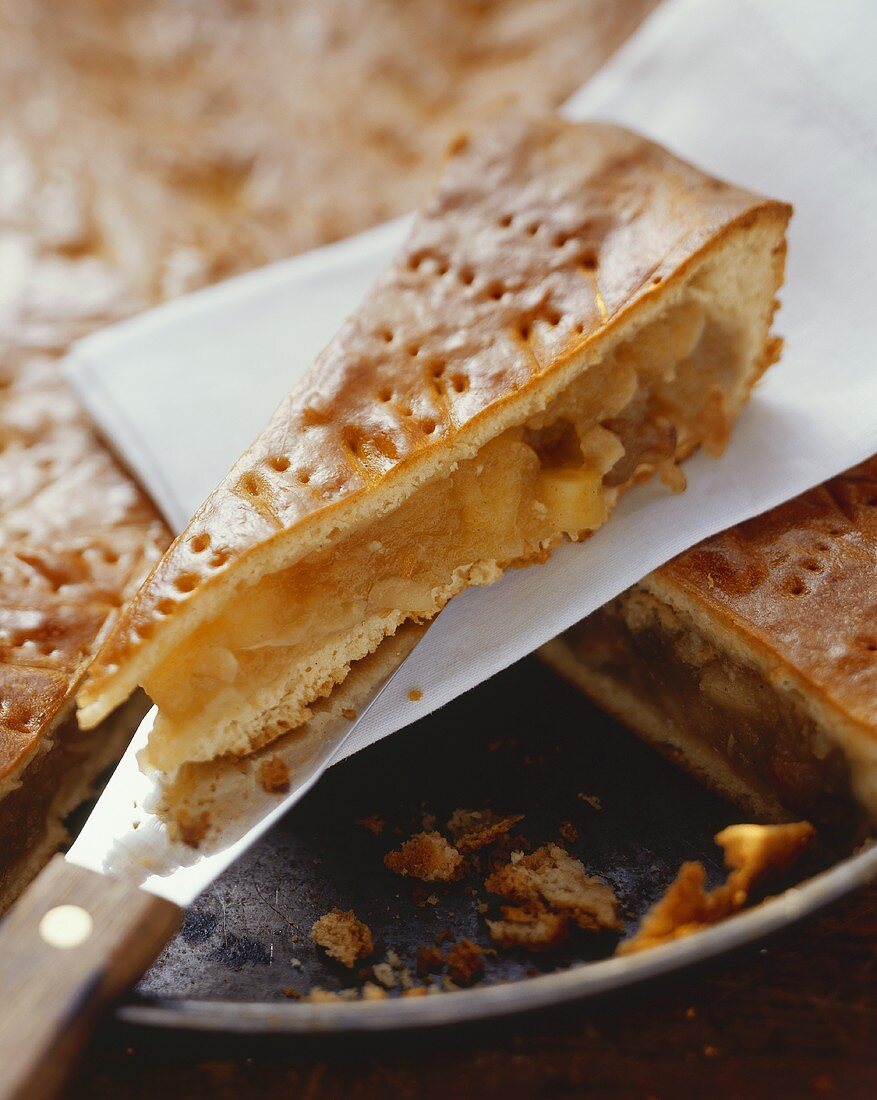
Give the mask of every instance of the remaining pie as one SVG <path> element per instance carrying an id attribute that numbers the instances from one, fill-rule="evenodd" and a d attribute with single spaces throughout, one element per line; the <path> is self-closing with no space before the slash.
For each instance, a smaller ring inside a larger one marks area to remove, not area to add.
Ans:
<path id="1" fill-rule="evenodd" d="M 605 522 L 620 491 L 657 470 L 674 489 L 685 483 L 675 463 L 701 444 L 718 454 L 751 388 L 780 350 L 769 330 L 783 271 L 788 206 L 752 195 L 703 174 L 643 138 L 608 125 L 567 123 L 555 117 L 508 117 L 455 143 L 445 172 L 401 254 L 178 539 L 113 628 L 80 695 L 82 723 L 93 727 L 141 683 L 159 708 L 146 759 L 169 774 L 186 762 L 249 753 L 308 720 L 313 706 L 407 621 L 426 621 L 466 585 L 491 583 L 508 567 L 543 561 L 559 540 L 582 538 Z"/>
<path id="2" fill-rule="evenodd" d="M 803 817 L 836 825 L 860 824 L 855 817 L 877 817 L 877 457 L 763 515 L 730 529 L 686 551 L 542 649 L 545 659 L 616 717 L 711 786 L 765 821 Z"/>

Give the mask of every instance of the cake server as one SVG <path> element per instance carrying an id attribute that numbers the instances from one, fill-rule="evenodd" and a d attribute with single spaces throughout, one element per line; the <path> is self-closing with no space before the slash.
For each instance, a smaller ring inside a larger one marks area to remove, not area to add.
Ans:
<path id="1" fill-rule="evenodd" d="M 60 1094 L 99 1015 L 139 979 L 177 930 L 185 907 L 306 794 L 335 759 L 371 706 L 403 669 L 405 660 L 359 705 L 357 718 L 334 718 L 316 739 L 296 741 L 284 758 L 291 766 L 290 787 L 282 796 L 265 792 L 252 775 L 244 794 L 196 849 L 172 838 L 164 821 L 150 807 L 157 801 L 157 783 L 139 769 L 137 755 L 146 742 L 156 714 L 155 707 L 145 717 L 71 850 L 53 858 L 0 924 L 0 1100 L 43 1100 Z"/>

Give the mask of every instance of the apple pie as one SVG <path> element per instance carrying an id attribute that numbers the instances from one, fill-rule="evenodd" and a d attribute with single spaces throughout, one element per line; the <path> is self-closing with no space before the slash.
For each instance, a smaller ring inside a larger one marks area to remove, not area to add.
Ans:
<path id="1" fill-rule="evenodd" d="M 509 567 L 544 561 L 558 541 L 583 538 L 605 522 L 621 490 L 656 471 L 675 489 L 685 484 L 676 463 L 700 444 L 718 455 L 754 383 L 779 352 L 770 328 L 783 272 L 788 205 L 751 195 L 704 174 L 639 136 L 608 125 L 567 123 L 553 116 L 509 116 L 454 143 L 445 172 L 394 263 L 180 536 L 113 628 L 80 695 L 82 723 L 93 727 L 141 683 L 159 710 L 146 755 L 149 765 L 172 774 L 185 762 L 249 753 L 308 720 L 313 702 L 329 694 L 351 668 L 409 621 L 426 622 L 465 586 L 491 583 Z"/>
<path id="2" fill-rule="evenodd" d="M 732 528 L 689 549 L 543 648 L 544 658 L 613 715 L 722 794 L 762 820 L 779 821 L 801 817 L 847 829 L 877 818 L 877 479 L 876 457 L 759 517 Z"/>

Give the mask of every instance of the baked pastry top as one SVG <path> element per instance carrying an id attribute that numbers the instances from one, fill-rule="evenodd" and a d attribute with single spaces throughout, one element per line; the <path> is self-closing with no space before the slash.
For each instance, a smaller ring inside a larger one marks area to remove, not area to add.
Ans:
<path id="1" fill-rule="evenodd" d="M 309 718 L 308 706 L 406 619 L 428 619 L 460 587 L 494 580 L 508 564 L 542 559 L 559 537 L 579 537 L 604 521 L 619 489 L 657 468 L 678 484 L 674 463 L 701 442 L 718 453 L 750 388 L 779 350 L 768 332 L 783 268 L 788 207 L 714 180 L 643 139 L 614 127 L 518 115 L 456 141 L 440 184 L 420 215 L 404 250 L 176 542 L 110 633 L 80 698 L 84 724 L 95 723 L 142 681 L 160 709 L 151 746 L 165 746 L 153 761 L 171 771 L 185 760 L 250 749 Z M 199 726 L 198 735 L 176 737 L 164 717 L 172 711 Z M 338 637 L 329 637 L 333 620 L 345 620 Z"/>

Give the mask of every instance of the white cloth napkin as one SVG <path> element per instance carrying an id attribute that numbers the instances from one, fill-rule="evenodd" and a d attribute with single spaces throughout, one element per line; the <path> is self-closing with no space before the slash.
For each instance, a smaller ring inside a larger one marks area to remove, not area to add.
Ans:
<path id="1" fill-rule="evenodd" d="M 492 588 L 469 590 L 450 605 L 409 660 L 404 672 L 359 725 L 347 751 L 354 752 L 437 708 L 538 647 L 677 553 L 710 534 L 771 507 L 877 452 L 877 310 L 872 282 L 877 248 L 877 67 L 873 63 L 877 8 L 870 0 L 829 5 L 813 0 L 666 0 L 600 73 L 579 91 L 567 109 L 572 117 L 614 119 L 653 137 L 719 176 L 794 203 L 788 277 L 777 327 L 786 337 L 786 353 L 761 384 L 720 462 L 698 454 L 686 466 L 689 490 L 677 497 L 652 484 L 627 494 L 608 525 L 584 544 L 564 546 L 543 566 L 513 572 Z M 178 529 L 267 419 L 277 402 L 337 329 L 405 236 L 406 218 L 348 240 L 208 289 L 96 334 L 76 345 L 68 364 L 69 378 L 94 417 L 174 524 Z M 423 692 L 417 703 L 407 699 L 410 688 Z"/>

